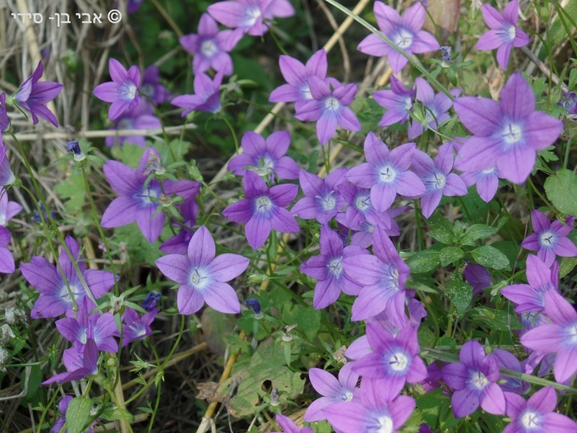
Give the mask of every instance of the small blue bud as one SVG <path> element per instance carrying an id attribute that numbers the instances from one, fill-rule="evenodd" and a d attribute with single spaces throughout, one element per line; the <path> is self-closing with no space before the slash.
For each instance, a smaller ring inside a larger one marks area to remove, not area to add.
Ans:
<path id="1" fill-rule="evenodd" d="M 86 159 L 86 157 L 81 149 L 77 140 L 75 140 L 67 142 L 67 150 L 74 153 L 74 160 L 78 162 L 82 161 Z"/>
<path id="2" fill-rule="evenodd" d="M 254 312 L 256 317 L 258 318 L 262 317 L 261 307 L 260 304 L 257 299 L 251 298 L 252 299 L 247 299 L 245 302 L 246 305 L 252 308 Z"/>
<path id="3" fill-rule="evenodd" d="M 142 304 L 142 306 L 145 310 L 149 312 L 154 309 L 156 308 L 156 304 L 160 299 L 162 295 L 160 294 L 162 293 L 153 292 L 149 292 L 146 297 Z"/>

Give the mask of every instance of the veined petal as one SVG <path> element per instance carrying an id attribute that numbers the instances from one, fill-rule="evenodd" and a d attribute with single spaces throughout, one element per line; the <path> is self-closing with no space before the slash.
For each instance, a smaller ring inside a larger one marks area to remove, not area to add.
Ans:
<path id="1" fill-rule="evenodd" d="M 223 313 L 235 314 L 240 312 L 240 303 L 235 291 L 229 284 L 221 282 L 214 282 L 207 287 L 203 292 L 204 299 L 208 305 L 214 309 Z"/>
<path id="2" fill-rule="evenodd" d="M 202 295 L 196 290 L 192 287 L 187 285 L 181 285 L 178 290 L 177 297 L 177 303 L 178 309 L 180 314 L 187 315 L 193 314 L 199 310 L 204 304 L 204 299 Z"/>
<path id="3" fill-rule="evenodd" d="M 222 254 L 216 257 L 209 265 L 207 271 L 211 273 L 213 278 L 217 281 L 222 282 L 226 282 L 235 278 L 244 272 L 250 263 L 250 259 L 239 255 L 226 253 L 228 254 Z"/>
<path id="4" fill-rule="evenodd" d="M 163 274 L 172 280 L 183 285 L 188 283 L 190 276 L 191 267 L 188 259 L 182 255 L 171 254 L 160 258 L 156 262 L 157 266 Z"/>
<path id="5" fill-rule="evenodd" d="M 481 137 L 488 137 L 501 127 L 502 114 L 500 106 L 494 101 L 486 98 L 470 97 L 462 97 L 454 100 L 454 108 L 459 118 L 468 129 L 475 135 Z"/>

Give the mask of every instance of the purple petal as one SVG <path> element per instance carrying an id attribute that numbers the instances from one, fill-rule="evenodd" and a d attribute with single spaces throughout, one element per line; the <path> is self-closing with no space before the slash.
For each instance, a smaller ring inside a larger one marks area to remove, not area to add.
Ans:
<path id="1" fill-rule="evenodd" d="M 421 3 L 417 2 L 412 6 L 407 9 L 403 14 L 402 20 L 409 30 L 416 34 L 423 26 L 425 21 L 426 15 L 425 9 Z"/>
<path id="2" fill-rule="evenodd" d="M 242 199 L 226 207 L 223 211 L 223 216 L 224 216 L 231 221 L 242 223 L 247 223 L 251 219 L 252 215 L 252 207 L 251 200 L 246 199 Z"/>
<path id="3" fill-rule="evenodd" d="M 284 207 L 288 206 L 296 197 L 298 193 L 298 186 L 292 184 L 274 185 L 270 190 L 270 198 L 277 206 Z"/>
<path id="4" fill-rule="evenodd" d="M 185 315 L 190 315 L 196 313 L 204 304 L 204 299 L 201 293 L 200 293 L 192 287 L 187 285 L 181 285 L 178 290 L 177 297 L 177 304 L 179 313 Z"/>
<path id="5" fill-rule="evenodd" d="M 331 374 L 321 369 L 315 368 L 311 368 L 309 371 L 309 378 L 314 388 L 317 392 L 323 396 L 328 397 L 340 397 L 342 387 L 338 380 Z"/>
<path id="6" fill-rule="evenodd" d="M 364 38 L 361 42 L 357 47 L 357 50 L 365 54 L 378 57 L 388 55 L 393 51 L 385 41 L 375 34 L 371 34 Z"/>
<path id="7" fill-rule="evenodd" d="M 101 222 L 102 227 L 107 228 L 111 228 L 123 226 L 131 223 L 135 221 L 137 216 L 140 204 L 138 201 L 129 196 L 120 196 L 111 202 L 103 214 Z"/>
<path id="8" fill-rule="evenodd" d="M 555 324 L 546 324 L 530 330 L 521 336 L 521 343 L 528 348 L 545 353 L 550 353 L 557 352 L 563 343 L 562 332 L 563 332 L 561 327 Z"/>
<path id="9" fill-rule="evenodd" d="M 418 31 L 415 36 L 412 43 L 411 48 L 412 53 L 424 53 L 440 49 L 440 45 L 436 39 L 433 35 L 425 31 Z"/>
<path id="10" fill-rule="evenodd" d="M 255 215 L 246 223 L 245 230 L 246 237 L 249 244 L 252 248 L 256 250 L 262 246 L 269 236 L 272 227 L 271 220 L 265 218 L 258 215 Z"/>
<path id="11" fill-rule="evenodd" d="M 202 225 L 194 234 L 190 240 L 187 251 L 188 257 L 188 261 L 194 266 L 202 266 L 210 264 L 215 257 L 215 243 L 210 233 L 206 227 Z"/>
<path id="12" fill-rule="evenodd" d="M 542 150 L 551 145 L 555 142 L 563 130 L 563 126 L 562 122 L 552 117 L 545 113 L 539 112 L 533 112 L 528 116 L 525 126 L 524 132 L 527 143 L 536 151 Z"/>
<path id="13" fill-rule="evenodd" d="M 482 7 L 482 11 L 483 17 L 488 26 L 493 29 L 498 29 L 506 26 L 509 24 L 499 12 L 493 7 L 489 5 L 485 4 Z"/>
<path id="14" fill-rule="evenodd" d="M 485 51 L 497 49 L 499 47 L 504 43 L 502 38 L 498 35 L 498 30 L 489 30 L 481 36 L 477 42 L 476 47 L 479 50 Z"/>
<path id="15" fill-rule="evenodd" d="M 543 431 L 559 433 L 573 433 L 577 432 L 577 424 L 571 419 L 561 414 L 557 413 L 546 413 L 543 417 L 542 423 Z"/>
<path id="16" fill-rule="evenodd" d="M 497 49 L 497 60 L 500 67 L 504 70 L 506 70 L 509 60 L 512 44 L 510 43 L 506 43 L 502 45 Z"/>
<path id="17" fill-rule="evenodd" d="M 337 130 L 338 122 L 335 116 L 331 112 L 325 111 L 317 122 L 316 130 L 319 141 L 321 145 L 325 145 L 330 140 Z"/>
<path id="18" fill-rule="evenodd" d="M 207 268 L 208 271 L 216 281 L 223 282 L 229 281 L 235 278 L 244 272 L 250 263 L 250 259 L 236 254 L 221 254 L 214 259 Z"/>
<path id="19" fill-rule="evenodd" d="M 500 147 L 500 141 L 490 137 L 481 137 L 473 136 L 467 140 L 459 152 L 455 160 L 455 168 L 462 171 L 480 171 L 492 168 L 498 163 L 499 158 L 502 154 Z"/>
<path id="20" fill-rule="evenodd" d="M 523 119 L 530 115 L 535 110 L 535 95 L 531 88 L 519 72 L 515 72 L 509 79 L 506 84 L 502 89 L 500 94 L 501 102 L 500 104 L 503 112 L 510 116 L 512 121 Z"/>
<path id="21" fill-rule="evenodd" d="M 214 309 L 223 313 L 235 314 L 240 312 L 240 303 L 235 291 L 229 284 L 220 282 L 214 282 L 204 289 L 203 294 L 204 299 L 208 305 Z"/>
<path id="22" fill-rule="evenodd" d="M 271 227 L 275 230 L 284 233 L 296 233 L 300 231 L 300 227 L 294 218 L 289 211 L 283 208 L 278 208 L 274 210 L 273 218 L 270 221 Z"/>
<path id="23" fill-rule="evenodd" d="M 451 401 L 454 414 L 456 418 L 461 418 L 471 414 L 478 408 L 479 404 L 479 398 L 478 391 L 474 388 L 468 388 L 468 387 L 461 390 L 456 391 L 453 395 Z"/>
<path id="24" fill-rule="evenodd" d="M 304 65 L 299 61 L 289 56 L 285 55 L 281 55 L 279 61 L 281 72 L 286 81 L 290 84 L 298 88 L 304 84 L 307 76 L 306 70 Z"/>
<path id="25" fill-rule="evenodd" d="M 163 274 L 172 280 L 183 285 L 188 283 L 191 271 L 191 267 L 189 259 L 181 255 L 172 254 L 159 258 L 156 262 L 157 266 Z"/>
<path id="26" fill-rule="evenodd" d="M 502 112 L 499 105 L 491 99 L 474 97 L 462 97 L 454 100 L 454 108 L 461 121 L 475 136 L 488 137 L 501 128 Z"/>
<path id="27" fill-rule="evenodd" d="M 492 383 L 488 385 L 483 391 L 480 398 L 480 402 L 482 409 L 491 414 L 498 415 L 505 414 L 506 403 L 502 389 L 496 383 Z"/>

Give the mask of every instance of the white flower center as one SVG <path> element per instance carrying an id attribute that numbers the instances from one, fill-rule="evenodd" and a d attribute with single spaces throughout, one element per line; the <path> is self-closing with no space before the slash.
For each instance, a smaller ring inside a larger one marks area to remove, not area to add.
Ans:
<path id="1" fill-rule="evenodd" d="M 441 189 L 445 186 L 446 182 L 446 177 L 444 174 L 440 173 L 436 173 L 435 175 L 434 186 L 437 189 Z"/>
<path id="2" fill-rule="evenodd" d="M 358 210 L 362 212 L 366 211 L 371 206 L 370 197 L 368 196 L 358 196 L 355 202 L 355 205 Z"/>
<path id="3" fill-rule="evenodd" d="M 521 424 L 525 427 L 530 429 L 537 428 L 539 425 L 539 418 L 538 414 L 531 412 L 526 412 L 521 418 Z"/>
<path id="4" fill-rule="evenodd" d="M 148 83 L 144 84 L 143 84 L 141 88 L 142 93 L 146 94 L 147 95 L 152 98 L 154 97 L 155 89 L 155 88 L 152 84 Z"/>
<path id="5" fill-rule="evenodd" d="M 477 371 L 473 373 L 471 378 L 469 382 L 470 384 L 479 390 L 483 390 L 488 384 L 489 382 L 485 375 L 481 372 Z"/>
<path id="6" fill-rule="evenodd" d="M 191 274 L 190 272 L 189 280 L 191 284 L 195 289 L 199 290 L 203 290 L 207 285 L 209 281 L 209 276 L 206 271 L 207 270 L 197 268 L 193 268 Z"/>
<path id="7" fill-rule="evenodd" d="M 213 39 L 210 39 L 203 41 L 201 45 L 201 51 L 204 56 L 209 57 L 209 58 L 213 56 L 218 52 L 218 48 L 216 44 Z"/>
<path id="8" fill-rule="evenodd" d="M 343 272 L 343 268 L 342 261 L 343 257 L 338 257 L 336 258 L 331 260 L 327 265 L 327 267 L 330 273 L 336 277 L 340 277 Z"/>
<path id="9" fill-rule="evenodd" d="M 342 401 L 345 402 L 350 402 L 353 398 L 353 393 L 350 391 L 345 391 L 341 396 Z"/>
<path id="10" fill-rule="evenodd" d="M 548 231 L 542 233 L 539 238 L 540 244 L 545 247 L 551 247 L 555 242 L 555 236 L 552 232 Z"/>
<path id="11" fill-rule="evenodd" d="M 72 298 L 70 295 L 72 294 L 76 300 L 78 299 L 78 295 L 82 292 L 75 286 L 70 284 L 70 292 L 68 289 L 64 284 L 60 292 L 60 298 L 64 301 L 69 304 L 72 304 Z"/>
<path id="12" fill-rule="evenodd" d="M 412 109 L 412 102 L 411 98 L 407 96 L 405 100 L 405 108 L 408 112 L 409 111 Z"/>
<path id="13" fill-rule="evenodd" d="M 140 196 L 143 203 L 148 204 L 149 204 L 153 203 L 151 199 L 152 198 L 158 198 L 158 191 L 155 189 L 149 187 L 148 185 L 147 189 L 143 189 L 143 192 L 141 196 Z"/>
<path id="14" fill-rule="evenodd" d="M 134 100 L 135 97 L 137 92 L 137 87 L 134 83 L 130 82 L 123 86 L 122 93 L 126 101 L 130 101 Z"/>
<path id="15" fill-rule="evenodd" d="M 393 421 L 391 417 L 387 416 L 380 416 L 377 421 L 379 426 L 377 433 L 392 433 L 393 431 Z"/>
<path id="16" fill-rule="evenodd" d="M 507 144 L 515 144 L 521 139 L 522 133 L 521 127 L 518 125 L 509 123 L 506 126 L 502 134 L 503 138 Z"/>
<path id="17" fill-rule="evenodd" d="M 482 171 L 483 174 L 491 174 L 495 171 L 496 167 L 491 167 L 493 168 L 487 169 Z"/>
<path id="18" fill-rule="evenodd" d="M 308 82 L 308 81 L 301 87 L 300 91 L 304 100 L 308 100 L 313 99 Z"/>
<path id="19" fill-rule="evenodd" d="M 7 221 L 6 214 L 4 213 L 0 213 L 0 226 L 4 226 L 5 225 Z"/>
<path id="20" fill-rule="evenodd" d="M 262 11 L 260 9 L 257 5 L 254 5 L 249 7 L 244 11 L 243 16 L 242 27 L 252 27 L 256 22 L 258 18 L 262 15 Z"/>
<path id="21" fill-rule="evenodd" d="M 259 212 L 267 212 L 271 209 L 273 205 L 272 202 L 269 197 L 265 196 L 262 196 L 256 199 L 256 210 Z"/>
<path id="22" fill-rule="evenodd" d="M 334 210 L 334 209 L 336 205 L 336 200 L 334 196 L 332 191 L 324 197 L 316 196 L 323 211 L 328 212 Z"/>
<path id="23" fill-rule="evenodd" d="M 397 34 L 395 38 L 394 39 L 395 44 L 399 46 L 400 48 L 404 49 L 409 48 L 412 44 L 414 36 L 412 33 L 405 29 L 401 29 Z"/>
<path id="24" fill-rule="evenodd" d="M 333 97 L 328 97 L 325 101 L 325 108 L 331 110 L 335 111 L 339 108 L 340 104 L 339 100 Z"/>
<path id="25" fill-rule="evenodd" d="M 577 324 L 574 324 L 566 328 L 566 330 L 568 337 L 569 343 L 571 343 L 576 346 L 577 342 Z"/>
<path id="26" fill-rule="evenodd" d="M 392 355 L 389 360 L 389 364 L 391 369 L 397 372 L 401 372 L 405 371 L 408 365 L 409 359 L 403 353 L 399 352 Z"/>
<path id="27" fill-rule="evenodd" d="M 394 169 L 390 166 L 386 166 L 380 169 L 379 176 L 381 181 L 387 183 L 393 182 L 394 181 L 396 177 L 396 173 Z"/>

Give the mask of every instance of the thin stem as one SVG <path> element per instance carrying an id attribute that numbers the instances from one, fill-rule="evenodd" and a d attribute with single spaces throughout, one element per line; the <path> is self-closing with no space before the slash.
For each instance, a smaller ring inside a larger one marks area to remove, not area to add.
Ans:
<path id="1" fill-rule="evenodd" d="M 233 127 L 232 126 L 229 120 L 227 119 L 225 114 L 223 113 L 222 119 L 227 125 L 232 135 L 234 141 L 235 149 L 235 150 L 238 154 L 239 149 L 239 145 L 237 137 Z"/>

